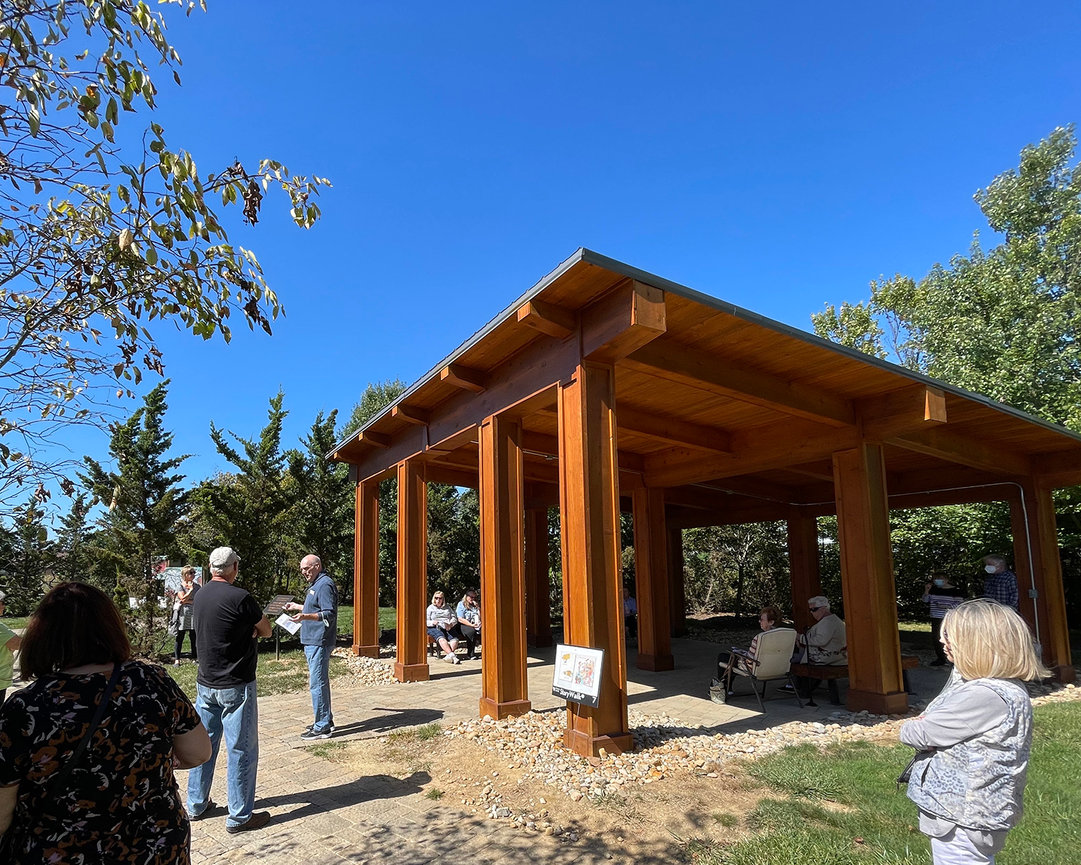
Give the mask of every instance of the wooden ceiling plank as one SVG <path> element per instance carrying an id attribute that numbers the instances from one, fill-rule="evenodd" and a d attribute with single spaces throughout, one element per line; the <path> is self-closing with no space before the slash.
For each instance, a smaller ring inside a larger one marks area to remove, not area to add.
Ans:
<path id="1" fill-rule="evenodd" d="M 1081 485 L 1081 447 L 1065 451 L 1059 451 L 1041 454 L 1033 456 L 1033 467 L 1036 474 L 1037 485 L 1046 489 L 1055 489 Z"/>
<path id="2" fill-rule="evenodd" d="M 483 371 L 470 368 L 460 364 L 451 363 L 442 369 L 439 376 L 441 381 L 459 388 L 475 393 L 482 393 L 487 387 L 487 376 Z"/>
<path id="3" fill-rule="evenodd" d="M 574 313 L 559 306 L 534 299 L 522 305 L 517 311 L 517 322 L 556 339 L 564 339 L 576 331 L 576 322 Z"/>
<path id="4" fill-rule="evenodd" d="M 587 360 L 610 363 L 620 360 L 666 332 L 665 294 L 662 290 L 631 279 L 582 311 L 582 357 Z"/>
<path id="5" fill-rule="evenodd" d="M 654 341 L 637 350 L 622 363 L 679 383 L 689 383 L 709 392 L 719 393 L 741 401 L 795 416 L 839 426 L 853 425 L 857 420 L 853 405 L 842 397 L 726 360 L 715 355 L 693 351 L 671 341 Z"/>

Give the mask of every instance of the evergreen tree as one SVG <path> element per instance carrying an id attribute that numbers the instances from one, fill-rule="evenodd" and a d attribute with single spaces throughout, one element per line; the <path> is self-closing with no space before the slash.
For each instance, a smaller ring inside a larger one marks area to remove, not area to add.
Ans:
<path id="1" fill-rule="evenodd" d="M 13 528 L 5 533 L 3 544 L 7 577 L 5 605 L 10 615 L 23 616 L 33 612 L 44 593 L 45 578 L 52 563 L 52 552 L 45 523 L 45 512 L 39 500 L 32 495 L 23 506 L 15 510 L 12 516 Z"/>
<path id="2" fill-rule="evenodd" d="M 155 562 L 177 550 L 176 525 L 188 509 L 188 494 L 179 486 L 185 477 L 175 472 L 188 456 L 168 457 L 174 436 L 164 429 L 168 380 L 152 390 L 145 398 L 143 407 L 134 412 L 127 422 L 113 425 L 109 450 L 115 469 L 108 472 L 92 457 L 83 457 L 88 471 L 79 477 L 96 500 L 108 508 L 100 521 L 104 558 L 110 567 L 117 569 L 120 582 L 139 603 L 132 616 L 140 621 L 130 634 L 138 651 L 150 652 L 158 639 L 161 587 L 155 572 Z"/>
<path id="3" fill-rule="evenodd" d="M 289 452 L 289 472 L 294 484 L 295 498 L 290 523 L 296 542 L 305 553 L 318 555 L 329 572 L 340 578 L 351 576 L 352 571 L 354 498 L 347 465 L 329 462 L 325 456 L 334 448 L 337 411 L 333 410 L 325 418 L 321 411 L 312 426 L 309 436 L 301 441 L 306 450 Z M 352 579 L 339 579 L 344 588 Z"/>
<path id="4" fill-rule="evenodd" d="M 91 529 L 88 519 L 90 508 L 83 493 L 79 493 L 72 501 L 70 510 L 61 520 L 61 525 L 55 545 L 56 559 L 54 570 L 58 578 L 64 581 L 81 581 L 92 582 L 89 578 L 91 571 L 93 554 L 92 552 Z M 111 588 L 110 583 L 106 588 Z"/>
<path id="5" fill-rule="evenodd" d="M 196 498 L 197 516 L 216 535 L 212 546 L 232 546 L 241 558 L 241 581 L 257 600 L 267 600 L 288 584 L 288 576 L 294 569 L 288 566 L 298 553 L 288 527 L 289 500 L 286 485 L 286 456 L 281 449 L 282 425 L 288 413 L 282 408 L 284 394 L 280 392 L 269 401 L 268 420 L 257 439 L 244 439 L 230 431 L 224 431 L 211 424 L 211 437 L 219 453 L 237 469 L 201 486 Z"/>

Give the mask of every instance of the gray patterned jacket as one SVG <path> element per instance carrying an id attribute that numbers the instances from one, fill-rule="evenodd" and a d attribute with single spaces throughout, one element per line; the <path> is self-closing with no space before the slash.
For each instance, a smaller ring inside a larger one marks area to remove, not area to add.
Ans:
<path id="1" fill-rule="evenodd" d="M 1032 732 L 1032 707 L 1025 687 L 1017 681 L 987 678 L 965 681 L 955 674 L 941 694 L 930 703 L 922 716 L 901 726 L 900 740 L 919 749 L 936 749 L 918 757 L 911 774 L 907 794 L 921 811 L 966 828 L 988 831 L 1008 830 L 1020 820 Z"/>

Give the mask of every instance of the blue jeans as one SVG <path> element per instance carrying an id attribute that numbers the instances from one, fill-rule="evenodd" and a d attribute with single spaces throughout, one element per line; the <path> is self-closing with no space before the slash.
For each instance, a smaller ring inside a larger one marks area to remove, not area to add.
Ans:
<path id="1" fill-rule="evenodd" d="M 304 649 L 309 668 L 309 683 L 314 715 L 313 731 L 324 732 L 333 725 L 329 676 L 329 666 L 332 647 L 304 645 Z"/>
<path id="2" fill-rule="evenodd" d="M 191 816 L 199 816 L 208 806 L 215 765 L 223 734 L 227 751 L 227 792 L 229 816 L 226 821 L 226 826 L 237 826 L 247 822 L 253 814 L 258 760 L 258 714 L 256 692 L 256 683 L 253 681 L 241 687 L 216 689 L 197 684 L 197 696 L 195 707 L 209 735 L 213 752 L 207 762 L 190 770 L 188 781 L 188 811 Z"/>

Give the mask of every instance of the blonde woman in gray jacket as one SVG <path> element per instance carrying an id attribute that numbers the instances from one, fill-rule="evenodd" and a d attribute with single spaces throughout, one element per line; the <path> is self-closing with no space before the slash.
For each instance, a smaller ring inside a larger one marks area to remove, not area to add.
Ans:
<path id="1" fill-rule="evenodd" d="M 920 750 L 911 769 L 907 796 L 919 807 L 919 829 L 930 838 L 934 865 L 992 865 L 1006 841 L 1007 831 L 1019 822 L 1032 734 L 1032 706 L 1023 682 L 1048 676 L 1036 653 L 1032 637 L 1023 619 L 1011 608 L 986 599 L 968 601 L 945 614 L 940 637 L 955 670 L 943 691 L 929 704 L 923 714 L 901 726 L 900 740 Z"/>

